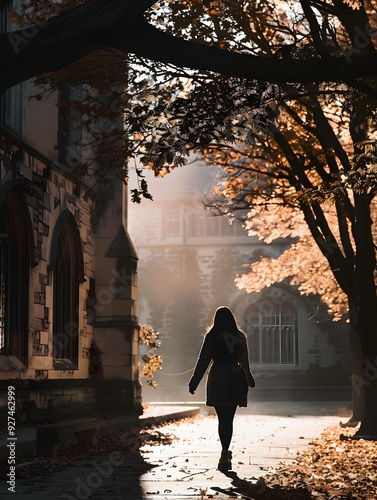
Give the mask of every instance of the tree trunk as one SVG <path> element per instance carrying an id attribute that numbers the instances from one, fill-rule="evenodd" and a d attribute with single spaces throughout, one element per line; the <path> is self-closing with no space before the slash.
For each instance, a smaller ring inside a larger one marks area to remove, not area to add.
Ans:
<path id="1" fill-rule="evenodd" d="M 375 253 L 371 229 L 372 223 L 370 215 L 370 198 L 368 194 L 355 194 L 355 214 L 354 233 L 356 249 L 355 266 L 355 276 L 359 299 L 358 308 L 358 319 L 356 328 L 360 341 L 362 357 L 363 375 L 358 385 L 359 391 L 365 390 L 365 410 L 359 431 L 356 433 L 356 437 L 366 436 L 377 440 L 377 311 L 376 289 L 374 279 L 374 273 L 376 265 Z"/>
<path id="2" fill-rule="evenodd" d="M 352 374 L 351 378 L 352 384 L 352 415 L 346 423 L 340 423 L 340 427 L 356 427 L 363 419 L 365 411 L 365 386 L 363 376 L 363 358 L 361 350 L 361 345 L 359 336 L 356 331 L 355 327 L 357 322 L 357 312 L 352 301 L 349 300 L 349 310 L 350 324 L 349 335 L 351 348 L 352 362 Z"/>
<path id="3" fill-rule="evenodd" d="M 354 325 L 351 324 L 350 331 L 350 341 L 352 353 L 352 392 L 353 414 L 349 421 L 349 425 L 354 425 L 362 421 L 365 411 L 365 387 L 363 383 L 363 366 L 360 339 L 355 329 Z"/>
<path id="4" fill-rule="evenodd" d="M 369 327 L 366 325 L 362 328 L 361 341 L 363 361 L 363 376 L 355 386 L 358 390 L 358 396 L 365 390 L 365 411 L 361 421 L 361 425 L 359 429 L 356 433 L 355 437 L 365 437 L 377 440 L 377 356 L 376 323 L 374 319 L 370 322 Z M 376 306 L 374 306 L 374 311 L 370 311 L 371 316 L 376 316 Z M 359 326 L 361 330 L 361 324 Z"/>

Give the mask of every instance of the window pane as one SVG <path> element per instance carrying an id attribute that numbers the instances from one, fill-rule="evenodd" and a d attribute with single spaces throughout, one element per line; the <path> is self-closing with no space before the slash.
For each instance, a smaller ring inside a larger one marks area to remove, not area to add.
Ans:
<path id="1" fill-rule="evenodd" d="M 0 353 L 4 355 L 12 355 L 27 365 L 29 289 L 29 245 L 27 224 L 28 208 L 22 199 L 12 191 L 6 195 L 5 200 L 0 208 L 0 312 L 1 316 L 0 331 Z"/>
<path id="2" fill-rule="evenodd" d="M 251 307 L 248 311 L 246 320 L 247 330 L 250 335 L 249 339 L 251 360 L 255 363 L 266 364 L 294 364 L 297 362 L 296 343 L 296 338 L 297 334 L 296 329 L 295 311 L 291 306 L 277 301 L 272 301 L 268 299 L 260 302 Z"/>
<path id="3" fill-rule="evenodd" d="M 293 327 L 283 327 L 282 330 L 282 363 L 290 364 L 294 363 L 294 332 Z"/>
<path id="4" fill-rule="evenodd" d="M 250 335 L 249 340 L 249 352 L 250 358 L 252 363 L 260 363 L 260 330 L 258 326 L 250 328 L 249 331 Z"/>
<path id="5" fill-rule="evenodd" d="M 77 240 L 75 232 L 77 230 L 73 216 L 71 214 L 65 217 L 57 242 L 56 248 L 56 252 L 54 280 L 54 310 L 53 315 L 54 319 L 53 326 L 54 331 L 53 354 L 54 358 L 70 360 L 77 369 L 78 365 L 78 360 L 79 296 L 78 266 L 80 249 L 77 245 Z"/>
<path id="6" fill-rule="evenodd" d="M 167 236 L 171 236 L 176 237 L 180 235 L 180 212 L 179 208 L 171 208 L 168 210 L 167 223 Z"/>

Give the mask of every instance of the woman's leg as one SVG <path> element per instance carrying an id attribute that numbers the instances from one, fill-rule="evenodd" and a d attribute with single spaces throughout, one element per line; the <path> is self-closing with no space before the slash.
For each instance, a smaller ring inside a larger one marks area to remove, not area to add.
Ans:
<path id="1" fill-rule="evenodd" d="M 227 451 L 229 448 L 233 433 L 233 422 L 237 406 L 216 406 L 215 409 L 217 414 L 218 420 L 218 430 L 219 436 L 223 451 Z"/>

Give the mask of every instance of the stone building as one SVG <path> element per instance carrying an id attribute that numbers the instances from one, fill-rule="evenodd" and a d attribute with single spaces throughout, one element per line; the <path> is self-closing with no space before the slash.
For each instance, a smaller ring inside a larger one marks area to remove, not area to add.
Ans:
<path id="1" fill-rule="evenodd" d="M 5 412 L 8 385 L 16 387 L 18 418 L 25 419 L 53 413 L 76 413 L 99 405 L 108 409 L 120 407 L 135 413 L 141 413 L 141 390 L 139 382 L 139 345 L 137 307 L 137 255 L 127 230 L 127 193 L 122 183 L 114 179 L 107 187 L 96 184 L 95 179 L 79 177 L 73 167 L 72 158 L 81 162 L 85 154 L 80 145 L 81 130 L 78 123 L 63 119 L 56 102 L 63 97 L 57 91 L 46 100 L 29 99 L 36 91 L 29 81 L 8 90 L 2 97 L 0 107 L 0 412 Z M 6 26 L 8 21 L 3 10 L 0 26 Z"/>
<path id="2" fill-rule="evenodd" d="M 163 364 L 161 371 L 156 374 L 157 390 L 144 390 L 145 397 L 157 401 L 187 398 L 186 386 L 194 365 L 206 326 L 210 323 L 215 309 L 221 305 L 228 305 L 235 312 L 238 322 L 249 336 L 249 353 L 251 365 L 259 380 L 276 387 L 283 383 L 288 385 L 323 384 L 349 384 L 350 351 L 347 326 L 344 322 L 334 323 L 325 315 L 312 314 L 318 309 L 319 298 L 301 296 L 295 288 L 286 284 L 272 286 L 257 294 L 249 294 L 237 288 L 234 281 L 236 275 L 245 272 L 244 264 L 249 264 L 263 252 L 273 256 L 279 255 L 289 242 L 280 238 L 268 246 L 254 237 L 249 237 L 243 227 L 237 223 L 230 225 L 225 217 L 211 215 L 202 202 L 202 194 L 216 183 L 212 170 L 205 166 L 191 164 L 170 173 L 162 179 L 147 178 L 154 201 L 144 201 L 137 207 L 130 207 L 129 228 L 140 259 L 139 270 L 139 322 L 151 325 L 160 335 Z"/>

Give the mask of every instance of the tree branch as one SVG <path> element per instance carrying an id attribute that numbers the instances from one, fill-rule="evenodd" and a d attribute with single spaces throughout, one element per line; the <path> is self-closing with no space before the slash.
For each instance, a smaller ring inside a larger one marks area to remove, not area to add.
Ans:
<path id="1" fill-rule="evenodd" d="M 377 54 L 350 54 L 344 57 L 331 57 L 326 59 L 286 59 L 280 60 L 273 57 L 267 57 L 242 54 L 184 40 L 162 32 L 149 25 L 144 19 L 139 21 L 139 32 L 143 35 L 131 45 L 125 44 L 121 38 L 116 41 L 117 48 L 130 51 L 151 59 L 167 62 L 180 66 L 211 71 L 225 75 L 272 82 L 300 82 L 343 81 L 347 78 L 377 75 Z M 374 67 L 368 67 L 369 63 Z"/>
<path id="2" fill-rule="evenodd" d="M 149 25 L 143 15 L 143 10 L 151 4 L 152 0 L 91 0 L 71 10 L 65 11 L 44 24 L 27 29 L 5 34 L 0 37 L 0 64 L 2 68 L 0 91 L 45 72 L 57 70 L 82 57 L 89 54 L 98 47 L 111 47 L 143 57 L 181 67 L 211 71 L 225 75 L 274 82 L 312 82 L 329 81 L 340 82 L 346 79 L 377 75 L 377 54 L 354 51 L 343 57 L 324 59 L 282 59 L 242 54 L 184 40 L 165 33 Z"/>
<path id="3" fill-rule="evenodd" d="M 325 59 L 329 57 L 329 53 L 325 44 L 322 39 L 320 35 L 320 27 L 317 18 L 312 9 L 309 0 L 301 0 L 300 2 L 304 13 L 308 21 L 310 28 L 312 38 L 315 46 L 319 55 Z"/>

